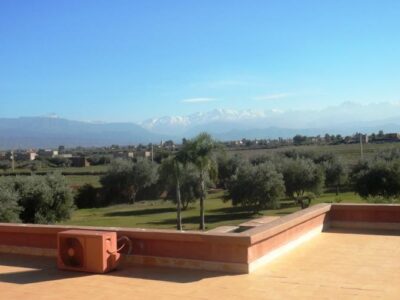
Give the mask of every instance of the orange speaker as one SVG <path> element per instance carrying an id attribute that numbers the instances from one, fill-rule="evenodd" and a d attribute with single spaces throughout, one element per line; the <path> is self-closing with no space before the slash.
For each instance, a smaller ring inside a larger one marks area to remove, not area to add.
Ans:
<path id="1" fill-rule="evenodd" d="M 116 268 L 119 261 L 120 255 L 117 251 L 117 234 L 113 232 L 83 230 L 69 230 L 58 233 L 58 247 L 57 264 L 60 269 L 78 271 L 97 273 L 106 273 Z"/>

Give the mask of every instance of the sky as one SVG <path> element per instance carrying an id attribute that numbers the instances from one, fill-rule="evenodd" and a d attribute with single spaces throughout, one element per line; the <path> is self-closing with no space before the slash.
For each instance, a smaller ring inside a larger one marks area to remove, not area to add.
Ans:
<path id="1" fill-rule="evenodd" d="M 349 101 L 359 103 L 400 102 L 400 1 L 371 0 L 301 0 L 251 0 L 204 0 L 114 1 L 90 0 L 30 1 L 0 1 L 0 117 L 39 116 L 53 114 L 69 119 L 89 121 L 124 121 L 140 122 L 148 118 L 169 115 L 183 115 L 220 108 L 241 110 L 246 109 L 306 110 L 321 109 Z"/>

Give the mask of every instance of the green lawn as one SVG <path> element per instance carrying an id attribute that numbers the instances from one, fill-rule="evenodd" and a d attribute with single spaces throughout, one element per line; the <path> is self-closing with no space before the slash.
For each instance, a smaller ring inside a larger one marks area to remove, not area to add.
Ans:
<path id="1" fill-rule="evenodd" d="M 129 227 L 150 228 L 175 228 L 176 220 L 176 212 L 174 204 L 168 201 L 158 200 L 152 201 L 144 201 L 131 205 L 126 204 L 122 205 L 115 205 L 103 208 L 89 209 L 83 209 L 75 211 L 71 220 L 64 224 L 91 226 Z M 298 206 L 289 206 L 274 210 L 267 210 L 263 211 L 259 214 L 254 215 L 239 208 L 231 207 L 230 202 L 222 202 L 223 193 L 219 192 L 214 194 L 210 194 L 206 202 L 206 217 L 207 229 L 211 229 L 223 225 L 236 225 L 250 219 L 259 217 L 262 215 L 281 216 L 289 214 L 300 209 Z M 318 198 L 313 201 L 312 205 L 323 202 L 363 202 L 360 197 L 351 192 L 339 194 L 338 198 L 335 194 L 327 193 Z M 199 209 L 198 203 L 187 210 L 183 212 L 183 221 L 185 230 L 194 230 L 198 229 L 199 217 Z"/>

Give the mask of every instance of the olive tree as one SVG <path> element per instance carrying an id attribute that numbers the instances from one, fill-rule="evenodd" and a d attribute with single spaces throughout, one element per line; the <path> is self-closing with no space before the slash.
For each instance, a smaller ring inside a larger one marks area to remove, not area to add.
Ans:
<path id="1" fill-rule="evenodd" d="M 223 188 L 227 188 L 228 183 L 231 177 L 235 175 L 237 172 L 240 166 L 245 163 L 245 162 L 241 156 L 237 155 L 229 155 L 225 153 L 221 153 L 221 154 L 217 156 L 218 174 L 218 182 L 219 186 Z"/>
<path id="2" fill-rule="evenodd" d="M 19 217 L 23 223 L 39 223 L 46 224 L 53 223 L 69 219 L 72 211 L 74 209 L 73 194 L 66 181 L 65 177 L 59 174 L 51 174 L 44 176 L 23 176 L 11 179 L 8 186 L 16 193 L 18 194 L 18 203 L 21 208 Z"/>
<path id="3" fill-rule="evenodd" d="M 281 161 L 279 165 L 279 169 L 283 175 L 287 196 L 292 198 L 304 208 L 310 204 L 312 198 L 312 194 L 320 194 L 324 185 L 325 177 L 324 172 L 322 167 L 314 163 L 311 159 L 299 158 L 292 159 L 288 158 Z M 313 193 L 307 197 L 306 193 Z"/>
<path id="4" fill-rule="evenodd" d="M 141 158 L 136 161 L 138 162 L 133 162 L 129 160 L 118 159 L 112 162 L 105 175 L 101 179 L 101 181 L 107 198 L 115 200 L 115 198 L 121 201 L 127 201 L 131 203 L 135 203 L 137 192 L 156 183 L 158 179 L 158 168 L 157 164 L 146 159 Z"/>
<path id="5" fill-rule="evenodd" d="M 389 202 L 400 199 L 400 160 L 389 161 L 383 160 L 376 160 L 378 161 L 368 162 L 363 161 L 354 166 L 351 174 L 351 178 L 355 191 L 362 197 L 367 199 L 371 197 L 374 198 L 379 197 Z"/>
<path id="6" fill-rule="evenodd" d="M 232 177 L 228 185 L 228 192 L 234 206 L 239 205 L 255 212 L 268 208 L 275 208 L 279 206 L 278 200 L 285 195 L 285 187 L 282 174 L 278 172 L 273 164 L 269 162 L 253 166 L 249 163 L 242 165 L 238 170 L 237 174 Z"/>
<path id="7" fill-rule="evenodd" d="M 3 182 L 0 181 L 0 222 L 20 222 L 19 213 L 21 212 L 21 208 L 18 204 L 18 193 Z"/>
<path id="8" fill-rule="evenodd" d="M 344 184 L 346 182 L 347 178 L 347 169 L 345 164 L 339 159 L 335 157 L 335 158 L 332 159 L 324 162 L 323 164 L 325 171 L 325 182 L 327 186 L 334 186 L 336 190 L 336 195 L 338 195 L 340 186 Z"/>

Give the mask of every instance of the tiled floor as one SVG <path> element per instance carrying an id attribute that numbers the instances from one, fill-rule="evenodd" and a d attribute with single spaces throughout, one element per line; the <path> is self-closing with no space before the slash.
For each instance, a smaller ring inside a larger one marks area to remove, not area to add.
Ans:
<path id="1" fill-rule="evenodd" d="M 249 275 L 230 275 L 211 272 L 142 267 L 118 270 L 107 275 L 92 275 L 57 271 L 54 260 L 34 257 L 15 256 L 0 254 L 0 299 L 111 299 L 158 299 L 303 299 L 400 299 L 400 235 L 380 233 L 381 234 L 336 232 L 325 232 Z"/>

